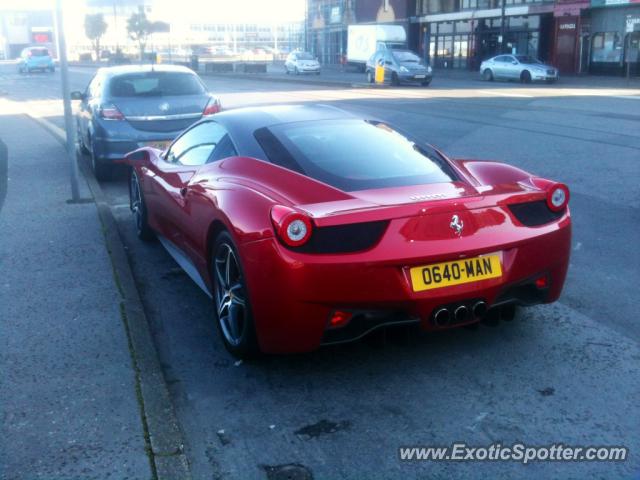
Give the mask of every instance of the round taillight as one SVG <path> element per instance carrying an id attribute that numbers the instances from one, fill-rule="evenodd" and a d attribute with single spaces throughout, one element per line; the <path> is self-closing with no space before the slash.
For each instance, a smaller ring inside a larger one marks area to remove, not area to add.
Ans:
<path id="1" fill-rule="evenodd" d="M 272 219 L 276 228 L 276 231 L 280 239 L 287 245 L 293 247 L 297 247 L 303 245 L 310 239 L 312 232 L 312 223 L 310 217 L 303 213 L 295 210 L 289 207 L 279 206 L 274 206 L 271 212 Z"/>
<path id="2" fill-rule="evenodd" d="M 553 211 L 557 212 L 563 210 L 567 206 L 569 199 L 569 190 L 567 186 L 563 184 L 554 184 L 548 189 L 547 194 L 547 204 L 549 208 Z"/>
<path id="3" fill-rule="evenodd" d="M 299 213 L 292 213 L 284 219 L 281 229 L 281 237 L 284 242 L 290 246 L 300 246 L 307 242 L 311 235 L 311 231 L 312 227 L 309 218 Z"/>

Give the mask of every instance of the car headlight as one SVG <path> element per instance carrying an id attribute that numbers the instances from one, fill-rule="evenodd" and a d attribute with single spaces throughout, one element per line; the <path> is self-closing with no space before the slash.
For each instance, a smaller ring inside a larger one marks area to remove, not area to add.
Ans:
<path id="1" fill-rule="evenodd" d="M 428 73 L 432 73 L 432 68 L 431 66 L 427 66 L 427 71 Z"/>
<path id="2" fill-rule="evenodd" d="M 404 73 L 410 72 L 409 71 L 406 67 L 402 66 L 401 66 L 399 70 Z"/>

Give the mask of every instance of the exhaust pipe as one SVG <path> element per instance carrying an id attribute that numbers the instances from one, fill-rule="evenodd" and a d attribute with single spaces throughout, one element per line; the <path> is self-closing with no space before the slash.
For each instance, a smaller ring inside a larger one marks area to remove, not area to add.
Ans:
<path id="1" fill-rule="evenodd" d="M 469 312 L 466 306 L 462 305 L 460 305 L 455 309 L 454 314 L 454 318 L 457 323 L 465 322 L 468 318 L 468 314 Z"/>
<path id="2" fill-rule="evenodd" d="M 500 314 L 500 319 L 504 321 L 512 321 L 515 317 L 516 312 L 516 308 L 514 304 L 509 304 L 501 307 L 499 312 Z"/>
<path id="3" fill-rule="evenodd" d="M 487 304 L 483 301 L 478 301 L 478 302 L 474 304 L 472 311 L 475 318 L 482 318 L 487 314 L 488 308 Z"/>
<path id="4" fill-rule="evenodd" d="M 437 326 L 442 327 L 448 325 L 450 321 L 450 316 L 451 318 L 450 312 L 445 308 L 441 308 L 435 312 L 434 317 L 434 322 Z"/>

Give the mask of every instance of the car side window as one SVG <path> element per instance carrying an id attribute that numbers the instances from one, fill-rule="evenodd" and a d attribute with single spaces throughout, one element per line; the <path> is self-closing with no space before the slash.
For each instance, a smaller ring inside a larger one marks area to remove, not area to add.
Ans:
<path id="1" fill-rule="evenodd" d="M 95 76 L 90 83 L 87 89 L 88 97 L 91 98 L 95 98 L 100 96 L 100 91 L 102 80 L 100 76 Z"/>
<path id="2" fill-rule="evenodd" d="M 209 159 L 208 159 L 207 163 L 211 163 L 230 157 L 237 156 L 237 152 L 229 135 L 226 133 L 218 143 Z"/>
<path id="3" fill-rule="evenodd" d="M 196 166 L 205 164 L 218 144 L 226 134 L 225 129 L 218 122 L 209 121 L 197 125 L 186 132 L 173 143 L 166 154 L 165 159 L 167 162 L 181 165 Z"/>

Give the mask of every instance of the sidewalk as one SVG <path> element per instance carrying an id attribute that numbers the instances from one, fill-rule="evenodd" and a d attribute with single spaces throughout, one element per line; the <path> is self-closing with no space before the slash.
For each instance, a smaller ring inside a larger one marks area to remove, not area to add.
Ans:
<path id="1" fill-rule="evenodd" d="M 4 204 L 0 203 L 0 393 L 3 410 L 0 455 L 0 479 L 65 478 L 153 478 L 155 469 L 148 454 L 149 441 L 145 434 L 129 342 L 121 312 L 121 301 L 94 201 L 70 204 L 69 167 L 63 148 L 50 134 L 27 116 L 5 114 L 0 121 L 0 140 L 6 144 L 8 155 L 8 180 Z M 81 181 L 81 197 L 91 198 L 85 182 Z M 0 158 L 0 176 L 5 175 L 2 166 L 7 166 L 7 158 Z"/>
<path id="2" fill-rule="evenodd" d="M 335 65 L 323 65 L 321 75 L 310 74 L 298 75 L 291 74 L 287 75 L 282 64 L 267 64 L 267 73 L 204 73 L 202 65 L 199 71 L 200 75 L 285 82 L 316 85 L 358 87 L 370 86 L 364 73 L 357 72 L 354 67 L 343 67 Z M 632 77 L 628 83 L 626 78 L 621 77 L 586 75 L 574 75 L 572 76 L 561 76 L 559 82 L 550 85 L 544 84 L 533 84 L 540 87 L 577 88 L 624 88 L 640 88 L 640 77 Z M 437 87 L 450 82 L 472 82 L 484 87 L 517 86 L 522 84 L 515 82 L 483 82 L 477 71 L 445 69 L 434 69 L 432 86 Z M 522 85 L 527 88 L 531 85 Z"/>

